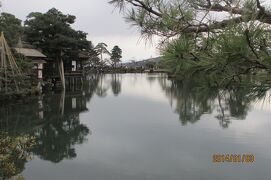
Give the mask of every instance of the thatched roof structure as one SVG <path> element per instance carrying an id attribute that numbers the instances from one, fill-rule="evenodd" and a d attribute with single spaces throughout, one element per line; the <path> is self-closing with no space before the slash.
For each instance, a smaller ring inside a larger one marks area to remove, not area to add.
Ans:
<path id="1" fill-rule="evenodd" d="M 39 58 L 46 58 L 46 55 L 45 55 L 39 51 L 35 49 L 25 48 L 13 48 L 15 49 L 17 53 L 21 54 L 26 57 Z"/>
<path id="2" fill-rule="evenodd" d="M 14 48 L 16 52 L 26 57 L 35 58 L 46 58 L 46 55 L 45 55 L 36 49 L 34 49 L 34 47 L 28 43 L 27 44 L 24 40 L 23 42 L 21 37 L 19 37 L 19 40 L 15 48 Z"/>

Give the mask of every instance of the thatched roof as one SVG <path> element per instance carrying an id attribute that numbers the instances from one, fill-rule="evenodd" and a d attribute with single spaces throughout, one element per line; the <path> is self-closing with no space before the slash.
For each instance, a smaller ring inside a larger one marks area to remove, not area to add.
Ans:
<path id="1" fill-rule="evenodd" d="M 35 49 L 25 48 L 13 48 L 15 49 L 17 53 L 24 55 L 26 57 L 33 57 L 46 58 L 46 56 L 39 51 Z"/>

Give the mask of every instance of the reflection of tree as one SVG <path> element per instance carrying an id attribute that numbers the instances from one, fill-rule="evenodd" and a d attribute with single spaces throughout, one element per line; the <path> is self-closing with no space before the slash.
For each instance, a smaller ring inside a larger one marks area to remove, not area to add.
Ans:
<path id="1" fill-rule="evenodd" d="M 227 110 L 227 107 L 223 107 L 222 103 L 222 99 L 221 94 L 222 93 L 218 92 L 217 97 L 218 102 L 218 106 L 217 110 L 219 113 L 216 117 L 220 122 L 220 126 L 224 128 L 228 128 L 228 127 L 230 123 L 230 116 L 225 114 L 225 110 Z"/>
<path id="2" fill-rule="evenodd" d="M 108 75 L 102 74 L 91 74 L 93 75 L 89 75 L 86 82 L 85 83 L 84 92 L 86 92 L 86 96 L 88 97 L 88 96 L 92 97 L 94 93 L 95 92 L 97 96 L 102 97 L 106 97 L 107 95 L 108 90 L 111 88 L 114 95 L 117 96 L 121 91 L 121 84 L 120 75 L 118 74 L 112 74 L 111 76 L 111 80 L 110 77 Z"/>
<path id="3" fill-rule="evenodd" d="M 109 88 L 108 88 L 106 83 L 104 83 L 105 79 L 105 75 L 100 75 L 99 77 L 99 81 L 98 85 L 96 89 L 96 94 L 100 97 L 105 97 L 107 96 L 107 92 Z"/>
<path id="4" fill-rule="evenodd" d="M 65 97 L 65 101 L 62 101 L 60 94 L 56 94 L 52 93 L 47 95 L 42 98 L 34 99 L 26 104 L 19 104 L 0 108 L 1 117 L 0 118 L 0 128 L 11 135 L 24 134 L 31 134 L 37 139 L 37 144 L 30 150 L 37 155 L 42 159 L 49 160 L 53 162 L 59 162 L 66 158 L 68 159 L 76 157 L 75 145 L 84 143 L 88 134 L 91 132 L 88 127 L 80 123 L 79 116 L 80 113 L 87 110 L 86 105 L 86 98 L 84 98 L 90 94 L 82 95 L 82 91 L 78 92 L 66 92 Z M 92 90 L 86 89 L 86 93 Z M 64 107 L 66 108 L 60 108 L 60 105 Z M 63 115 L 60 109 L 64 111 Z"/>
<path id="5" fill-rule="evenodd" d="M 90 101 L 97 89 L 102 76 L 93 74 L 88 76 L 83 87 L 83 91 L 76 91 L 61 93 L 57 93 L 51 92 L 43 96 L 37 98 L 29 99 L 25 102 L 20 102 L 16 104 L 11 103 L 4 106 L 0 106 L 0 132 L 6 132 L 7 137 L 24 137 L 30 135 L 34 137 L 37 142 L 31 149 L 27 149 L 27 152 L 31 152 L 38 156 L 42 159 L 51 161 L 56 163 L 61 161 L 64 159 L 70 159 L 76 157 L 75 145 L 84 143 L 87 139 L 86 138 L 90 131 L 87 126 L 80 123 L 79 114 L 87 110 L 86 103 Z M 13 162 L 16 169 L 14 175 L 23 171 L 26 160 L 22 160 L 14 156 Z M 0 174 L 8 174 L 9 172 L 1 168 Z M 1 136 L 0 148 L 3 148 L 2 139 Z M 1 157 L 3 151 L 1 149 L 0 155 Z"/>
<path id="6" fill-rule="evenodd" d="M 85 137 L 89 134 L 89 129 L 84 125 L 80 124 L 79 118 L 79 114 L 73 114 L 67 115 L 65 112 L 64 118 L 55 122 L 46 125 L 42 128 L 36 131 L 35 135 L 37 139 L 37 145 L 33 147 L 33 152 L 37 155 L 39 155 L 41 159 L 49 160 L 56 163 L 64 159 L 70 159 L 76 157 L 76 153 L 75 150 L 74 145 L 78 144 L 82 144 L 86 139 Z"/>
<path id="7" fill-rule="evenodd" d="M 83 92 L 85 95 L 86 101 L 90 101 L 94 94 L 98 86 L 99 82 L 99 75 L 97 74 L 91 74 L 87 76 L 84 83 L 84 88 Z"/>
<path id="8" fill-rule="evenodd" d="M 0 115 L 1 113 L 0 120 L 0 130 L 6 132 L 10 135 L 25 134 L 23 133 L 30 132 L 31 128 L 33 128 L 38 125 L 44 123 L 44 120 L 40 116 L 40 112 L 42 112 L 42 108 L 41 110 L 38 103 L 40 101 L 37 99 L 33 99 L 26 102 L 25 102 L 14 104 L 9 104 L 4 106 L 0 106 Z"/>
<path id="9" fill-rule="evenodd" d="M 121 91 L 121 83 L 119 79 L 119 77 L 120 79 L 119 74 L 112 74 L 112 78 L 111 85 L 112 91 L 115 96 L 119 95 Z"/>
<path id="10" fill-rule="evenodd" d="M 86 139 L 86 137 L 89 133 L 89 129 L 84 125 L 80 123 L 79 114 L 82 112 L 87 110 L 86 105 L 86 100 L 81 91 L 77 92 L 65 92 L 65 101 L 59 100 L 61 101 L 57 101 L 58 98 L 61 99 L 61 96 L 57 95 L 49 97 L 43 101 L 47 104 L 45 107 L 45 119 L 51 122 L 43 125 L 43 127 L 38 129 L 33 132 L 37 140 L 37 145 L 33 149 L 34 154 L 38 155 L 42 159 L 51 161 L 56 163 L 61 161 L 64 159 L 70 159 L 76 157 L 76 153 L 74 147 L 77 144 L 82 144 Z M 61 102 L 64 102 L 64 108 L 63 109 L 64 113 L 58 110 L 58 106 L 63 104 Z"/>
<path id="11" fill-rule="evenodd" d="M 157 80 L 157 77 L 155 76 L 151 76 L 150 74 L 147 78 L 147 79 L 150 83 L 151 84 L 156 81 L 154 80 Z"/>
<path id="12" fill-rule="evenodd" d="M 194 122 L 198 121 L 202 114 L 205 113 L 210 112 L 212 108 L 211 105 L 212 105 L 207 97 L 207 95 L 210 99 L 212 96 L 211 92 L 207 92 L 203 89 L 199 90 L 195 89 L 197 88 L 193 83 L 181 81 L 168 81 L 165 79 L 160 79 L 160 83 L 167 96 L 169 97 L 171 102 L 176 101 L 176 108 L 175 110 L 179 115 L 180 120 L 184 126 L 187 122 L 195 123 Z"/>
<path id="13" fill-rule="evenodd" d="M 165 92 L 171 103 L 176 102 L 176 107 L 175 111 L 179 114 L 179 118 L 184 126 L 188 122 L 193 123 L 199 120 L 201 116 L 205 113 L 210 113 L 214 111 L 216 112 L 215 118 L 219 119 L 220 123 L 223 128 L 227 128 L 229 124 L 231 119 L 245 119 L 250 107 L 251 103 L 264 97 L 266 93 L 270 88 L 270 86 L 263 82 L 261 83 L 254 81 L 244 81 L 243 83 L 233 84 L 228 84 L 227 87 L 219 87 L 212 85 L 206 81 L 199 79 L 195 79 L 191 78 L 183 81 L 160 79 L 160 83 L 162 88 Z"/>

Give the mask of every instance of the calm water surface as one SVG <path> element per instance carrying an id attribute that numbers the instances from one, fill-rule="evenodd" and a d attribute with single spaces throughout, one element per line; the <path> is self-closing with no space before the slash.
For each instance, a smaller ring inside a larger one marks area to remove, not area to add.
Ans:
<path id="1" fill-rule="evenodd" d="M 51 93 L 27 102 L 12 104 L 0 108 L 0 127 L 2 131 L 6 131 L 10 136 L 24 134 L 35 135 L 37 143 L 31 152 L 33 160 L 18 165 L 26 180 L 90 180 L 197 180 L 227 180 L 231 179 L 246 180 L 269 180 L 271 176 L 271 110 L 268 91 L 256 92 L 246 87 L 227 91 L 209 90 L 198 88 L 190 82 L 185 84 L 177 81 L 169 80 L 162 74 L 112 74 L 100 76 L 96 75 L 90 76 L 85 86 L 81 88 L 71 88 L 74 90 L 64 93 Z M 213 163 L 213 155 L 218 153 L 223 154 L 244 154 L 249 153 L 255 156 L 255 163 Z"/>

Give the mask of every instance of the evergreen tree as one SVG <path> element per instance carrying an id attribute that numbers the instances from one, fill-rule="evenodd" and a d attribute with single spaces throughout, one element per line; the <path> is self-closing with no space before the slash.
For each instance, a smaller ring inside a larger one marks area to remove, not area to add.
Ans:
<path id="1" fill-rule="evenodd" d="M 112 62 L 114 65 L 115 68 L 116 66 L 116 64 L 120 62 L 122 57 L 122 51 L 118 46 L 114 46 L 111 52 L 111 57 L 110 58 Z"/>
<path id="2" fill-rule="evenodd" d="M 65 89 L 64 63 L 64 62 L 71 61 L 78 58 L 80 52 L 89 50 L 89 43 L 86 38 L 87 34 L 81 31 L 74 30 L 71 26 L 75 21 L 76 17 L 72 15 L 65 15 L 61 12 L 54 8 L 53 8 L 44 14 L 35 12 L 29 14 L 25 23 L 25 32 L 28 42 L 43 50 L 44 53 L 51 59 L 57 61 L 58 65 L 58 69 L 62 84 L 62 88 Z"/>
<path id="3" fill-rule="evenodd" d="M 125 13 L 127 21 L 139 28 L 142 36 L 148 39 L 154 36 L 158 36 L 162 39 L 159 48 L 164 60 L 163 65 L 177 75 L 185 76 L 189 76 L 200 73 L 206 76 L 210 75 L 217 83 L 228 83 L 228 81 L 237 80 L 244 74 L 253 74 L 260 71 L 267 72 L 271 72 L 271 34 L 270 30 L 271 20 L 271 11 L 258 0 L 237 0 L 239 1 L 227 0 L 220 1 L 214 0 L 170 0 L 170 4 L 168 0 L 113 0 L 109 1 Z M 222 11 L 225 15 L 224 19 L 213 18 Z"/>
<path id="4" fill-rule="evenodd" d="M 78 53 L 81 51 L 86 51 L 89 47 L 89 43 L 86 38 L 87 34 L 81 31 L 74 30 L 71 26 L 75 21 L 76 17 L 72 15 L 66 15 L 54 8 L 43 14 L 36 12 L 31 13 L 27 16 L 27 20 L 25 22 L 25 32 L 27 39 L 27 41 L 34 45 L 43 50 L 43 51 L 49 58 L 56 59 L 60 56 L 61 52 L 65 55 L 65 60 L 69 60 L 73 58 L 78 57 Z"/>
<path id="5" fill-rule="evenodd" d="M 103 63 L 103 54 L 106 54 L 110 55 L 110 53 L 107 49 L 107 44 L 103 43 L 98 43 L 95 48 L 96 52 L 97 51 L 101 58 L 100 59 Z"/>
<path id="6" fill-rule="evenodd" d="M 10 46 L 12 46 L 16 45 L 19 39 L 19 37 L 21 37 L 23 33 L 23 28 L 21 24 L 22 21 L 14 16 L 14 15 L 7 13 L 1 13 L 0 20 L 0 32 L 4 32 L 6 39 Z"/>

